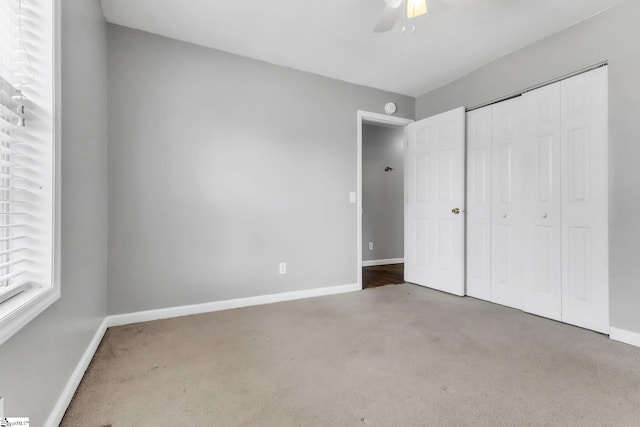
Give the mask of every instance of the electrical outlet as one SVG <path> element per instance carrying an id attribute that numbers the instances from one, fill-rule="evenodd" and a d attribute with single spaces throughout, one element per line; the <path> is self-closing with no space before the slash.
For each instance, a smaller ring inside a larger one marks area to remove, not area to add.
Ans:
<path id="1" fill-rule="evenodd" d="M 286 264 L 287 263 L 283 262 L 279 264 L 279 274 L 282 275 L 286 274 Z"/>
<path id="2" fill-rule="evenodd" d="M 373 250 L 373 242 L 369 242 L 368 246 L 369 250 Z"/>

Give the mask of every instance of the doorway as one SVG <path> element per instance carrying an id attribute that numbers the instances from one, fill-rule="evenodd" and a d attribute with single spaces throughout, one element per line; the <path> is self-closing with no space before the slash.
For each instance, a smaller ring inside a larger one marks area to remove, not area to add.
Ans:
<path id="1" fill-rule="evenodd" d="M 357 239 L 358 251 L 358 282 L 363 289 L 391 284 L 404 283 L 404 150 L 406 143 L 404 129 L 412 120 L 374 113 L 358 111 L 358 175 L 357 209 L 358 235 Z"/>

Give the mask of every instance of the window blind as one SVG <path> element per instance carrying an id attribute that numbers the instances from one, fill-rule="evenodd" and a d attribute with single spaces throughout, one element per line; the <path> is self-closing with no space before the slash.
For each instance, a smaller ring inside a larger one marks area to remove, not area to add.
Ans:
<path id="1" fill-rule="evenodd" d="M 22 0 L 0 0 L 0 303 L 23 291 L 32 279 L 29 273 L 34 261 L 32 246 L 33 240 L 37 240 L 37 221 L 38 213 L 33 209 L 36 205 L 38 186 L 34 169 L 37 165 L 38 150 L 29 143 L 28 123 L 26 119 L 27 100 L 23 88 L 33 83 L 28 56 L 28 41 L 23 36 L 28 33 L 22 29 L 26 19 L 25 6 Z"/>
<path id="2" fill-rule="evenodd" d="M 59 151 L 59 72 L 59 29 L 56 22 L 60 1 L 24 0 L 0 0 L 0 345 L 54 303 L 61 295 L 60 277 L 59 236 L 60 231 L 59 182 L 60 170 L 56 162 Z"/>

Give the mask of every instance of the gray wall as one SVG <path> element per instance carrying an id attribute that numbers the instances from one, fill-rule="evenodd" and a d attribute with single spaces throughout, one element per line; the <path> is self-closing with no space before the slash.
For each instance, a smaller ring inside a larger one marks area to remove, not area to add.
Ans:
<path id="1" fill-rule="evenodd" d="M 106 27 L 98 0 L 63 0 L 62 5 L 62 114 L 62 234 L 61 299 L 0 347 L 0 395 L 5 397 L 5 413 L 14 416 L 29 416 L 33 426 L 42 426 L 106 313 L 107 207 L 106 40 Z"/>
<path id="2" fill-rule="evenodd" d="M 364 260 L 375 260 L 399 258 L 404 258 L 404 133 L 403 129 L 385 127 L 365 124 L 363 128 L 363 152 L 362 156 L 363 166 L 363 219 L 362 223 L 363 233 L 362 252 Z M 389 172 L 383 171 L 387 165 L 396 170 Z M 373 250 L 369 250 L 368 242 L 373 242 Z"/>
<path id="3" fill-rule="evenodd" d="M 610 302 L 612 326 L 640 333 L 640 263 L 637 258 L 640 253 L 640 170 L 638 163 L 640 156 L 640 128 L 637 124 L 640 116 L 640 51 L 637 46 L 640 35 L 638 20 L 640 16 L 640 2 L 633 0 L 625 3 L 591 19 L 492 63 L 452 83 L 421 96 L 416 101 L 416 116 L 420 119 L 461 105 L 472 106 L 605 60 L 609 60 L 609 111 L 610 175 L 609 179 L 610 253 Z"/>
<path id="4" fill-rule="evenodd" d="M 356 204 L 349 204 L 349 191 L 356 191 L 356 109 L 382 112 L 385 101 L 397 102 L 399 116 L 414 118 L 415 99 L 372 89 L 268 64 L 110 24 L 108 48 L 109 110 L 109 268 L 108 311 L 113 314 L 329 286 L 357 283 Z M 280 277 L 277 263 L 287 261 L 288 273 Z"/>

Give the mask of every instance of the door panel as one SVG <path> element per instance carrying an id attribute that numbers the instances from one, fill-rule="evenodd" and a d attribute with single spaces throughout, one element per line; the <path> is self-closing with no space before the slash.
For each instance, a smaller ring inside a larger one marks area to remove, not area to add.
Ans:
<path id="1" fill-rule="evenodd" d="M 558 280 L 554 266 L 554 261 L 558 260 L 553 256 L 556 255 L 554 238 L 557 234 L 552 226 L 537 226 L 535 229 L 535 239 L 533 244 L 534 252 L 533 262 L 534 268 L 532 277 L 533 281 L 533 285 L 531 290 L 527 289 L 527 291 L 546 296 L 551 294 L 557 284 Z M 529 307 L 532 302 L 530 297 L 525 297 L 525 308 Z"/>
<path id="2" fill-rule="evenodd" d="M 438 241 L 437 247 L 439 252 L 438 256 L 440 272 L 451 272 L 454 262 L 453 246 L 452 244 L 454 236 L 453 237 L 454 231 L 453 232 L 454 225 L 452 220 L 439 220 L 437 229 Z"/>
<path id="3" fill-rule="evenodd" d="M 493 269 L 493 274 L 492 289 L 503 287 L 509 287 L 513 276 L 513 272 L 511 256 L 512 226 L 508 225 L 496 225 L 494 235 L 492 240 L 493 244 Z"/>
<path id="4" fill-rule="evenodd" d="M 416 220 L 415 252 L 416 265 L 424 268 L 430 271 L 430 262 L 431 258 L 428 247 L 428 243 L 430 242 L 429 235 L 429 220 L 421 218 Z"/>
<path id="5" fill-rule="evenodd" d="M 582 303 L 587 302 L 588 296 L 592 293 L 589 287 L 589 267 L 587 260 L 592 250 L 590 242 L 591 232 L 590 227 L 568 227 L 568 243 L 567 252 L 569 256 L 566 263 L 567 273 L 569 280 L 569 285 L 568 294 L 570 299 Z"/>
<path id="6" fill-rule="evenodd" d="M 468 172 L 467 177 L 467 262 L 466 291 L 467 295 L 484 300 L 491 300 L 491 241 L 490 237 L 491 223 L 491 196 L 490 192 L 491 180 L 491 135 L 492 107 L 488 106 L 467 113 L 467 150 L 468 154 L 467 163 Z"/>
<path id="7" fill-rule="evenodd" d="M 416 191 L 415 197 L 418 202 L 429 202 L 429 178 L 428 174 L 429 164 L 429 155 L 421 155 L 416 157 L 415 167 L 416 175 L 416 187 L 415 185 Z"/>
<path id="8" fill-rule="evenodd" d="M 608 76 L 607 66 L 566 80 L 561 83 L 561 116 L 562 184 L 561 188 L 562 230 L 562 321 L 605 333 L 609 332 L 608 251 Z"/>
<path id="9" fill-rule="evenodd" d="M 491 143 L 493 160 L 492 170 L 491 243 L 491 301 L 518 309 L 522 309 L 522 269 L 521 260 L 522 240 L 521 236 L 522 218 L 522 165 L 521 148 L 522 130 L 521 119 L 522 97 L 492 105 L 492 134 Z"/>
<path id="10" fill-rule="evenodd" d="M 568 174 L 569 178 L 568 199 L 570 203 L 590 202 L 590 181 L 591 173 L 590 144 L 589 127 L 583 127 L 569 130 L 567 134 L 568 142 Z"/>
<path id="11" fill-rule="evenodd" d="M 523 173 L 526 178 L 523 182 L 524 207 L 523 230 L 523 286 L 524 292 L 523 309 L 528 312 L 557 320 L 561 320 L 561 295 L 562 291 L 561 272 L 561 219 L 560 186 L 561 117 L 560 112 L 561 90 L 560 82 L 526 93 L 523 97 L 526 136 L 523 140 L 523 157 L 529 161 L 523 163 Z"/>
<path id="12" fill-rule="evenodd" d="M 465 132 L 464 107 L 407 125 L 408 145 L 406 152 L 406 187 L 407 201 L 405 227 L 406 256 L 405 265 L 405 280 L 410 282 L 459 295 L 464 295 L 464 145 Z M 460 210 L 459 214 L 452 213 L 455 208 Z"/>

